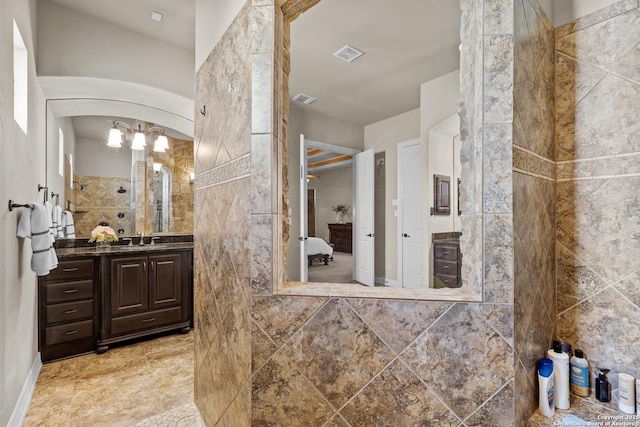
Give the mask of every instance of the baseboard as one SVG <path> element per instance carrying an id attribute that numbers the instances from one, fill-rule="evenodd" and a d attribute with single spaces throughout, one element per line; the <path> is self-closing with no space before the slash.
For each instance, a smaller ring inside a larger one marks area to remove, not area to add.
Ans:
<path id="1" fill-rule="evenodd" d="M 21 427 L 27 414 L 39 374 L 42 367 L 41 354 L 37 353 L 25 382 L 23 385 L 21 392 L 8 423 L 8 427 Z"/>
<path id="2" fill-rule="evenodd" d="M 398 284 L 397 280 L 385 279 L 387 278 L 381 277 L 375 277 L 374 282 L 378 285 L 383 285 L 393 287 L 399 287 Z"/>

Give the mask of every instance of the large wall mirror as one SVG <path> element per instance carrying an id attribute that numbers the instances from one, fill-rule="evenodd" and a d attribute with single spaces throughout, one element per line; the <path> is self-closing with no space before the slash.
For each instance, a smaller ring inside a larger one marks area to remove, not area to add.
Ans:
<path id="1" fill-rule="evenodd" d="M 121 110 L 128 116 L 110 115 L 80 115 L 75 108 L 68 108 L 75 102 L 66 100 L 48 100 L 47 105 L 47 193 L 49 201 L 72 213 L 75 225 L 75 238 L 87 238 L 98 224 L 107 224 L 122 237 L 143 234 L 193 234 L 193 177 L 194 169 L 192 137 L 161 123 L 152 123 L 136 118 L 131 111 Z M 111 130 L 116 129 L 122 136 L 121 148 L 107 146 Z M 139 150 L 132 149 L 134 133 L 139 130 L 143 131 L 146 146 Z M 155 145 L 160 135 L 165 136 L 169 147 L 164 150 Z"/>
<path id="2" fill-rule="evenodd" d="M 466 286 L 460 271 L 464 258 L 459 245 L 462 230 L 460 187 L 462 177 L 460 125 L 458 101 L 460 95 L 461 11 L 459 2 L 410 1 L 400 6 L 381 0 L 356 0 L 346 3 L 336 0 L 322 0 L 290 22 L 290 63 L 286 151 L 288 191 L 285 195 L 285 283 L 280 291 L 304 294 L 306 288 L 311 294 L 325 288 L 331 294 L 384 295 L 428 299 L 477 300 L 481 298 L 476 284 Z"/>

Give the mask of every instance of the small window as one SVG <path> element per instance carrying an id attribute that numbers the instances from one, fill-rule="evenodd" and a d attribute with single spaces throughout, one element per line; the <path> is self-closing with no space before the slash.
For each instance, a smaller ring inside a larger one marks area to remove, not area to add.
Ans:
<path id="1" fill-rule="evenodd" d="M 60 176 L 64 178 L 64 134 L 61 128 L 59 128 L 58 150 L 59 151 L 58 162 L 58 171 Z"/>
<path id="2" fill-rule="evenodd" d="M 73 156 L 70 152 L 69 157 L 69 188 L 73 188 L 74 167 L 73 162 Z"/>
<path id="3" fill-rule="evenodd" d="M 27 134 L 28 122 L 28 53 L 22 37 L 14 19 L 13 24 L 13 40 L 14 78 L 14 119 L 26 135 Z"/>

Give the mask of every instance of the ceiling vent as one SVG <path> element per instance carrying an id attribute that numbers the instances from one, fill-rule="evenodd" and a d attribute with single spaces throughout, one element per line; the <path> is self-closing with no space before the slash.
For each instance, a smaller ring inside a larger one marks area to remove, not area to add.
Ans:
<path id="1" fill-rule="evenodd" d="M 163 18 L 163 14 L 156 11 L 153 11 L 151 15 L 151 19 L 154 21 L 159 22 L 161 22 Z"/>
<path id="2" fill-rule="evenodd" d="M 347 62 L 351 62 L 358 58 L 364 54 L 363 52 L 349 45 L 346 45 L 340 49 L 333 54 L 334 56 Z"/>
<path id="3" fill-rule="evenodd" d="M 292 100 L 302 103 L 306 105 L 310 104 L 316 101 L 318 99 L 301 93 L 299 93 L 292 98 Z"/>

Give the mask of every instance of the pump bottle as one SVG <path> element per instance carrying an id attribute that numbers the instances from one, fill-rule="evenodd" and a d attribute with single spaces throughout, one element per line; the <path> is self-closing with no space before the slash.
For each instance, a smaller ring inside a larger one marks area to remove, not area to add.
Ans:
<path id="1" fill-rule="evenodd" d="M 598 401 L 605 402 L 611 402 L 610 383 L 608 382 L 607 373 L 611 370 L 607 369 L 601 369 L 598 377 L 595 381 L 595 387 L 596 397 Z"/>
<path id="2" fill-rule="evenodd" d="M 548 358 L 552 360 L 554 365 L 554 399 L 555 407 L 559 409 L 570 409 L 570 401 L 569 397 L 570 393 L 569 370 L 569 357 L 567 353 L 563 352 L 560 343 L 554 343 L 554 348 L 549 350 L 548 351 Z"/>

